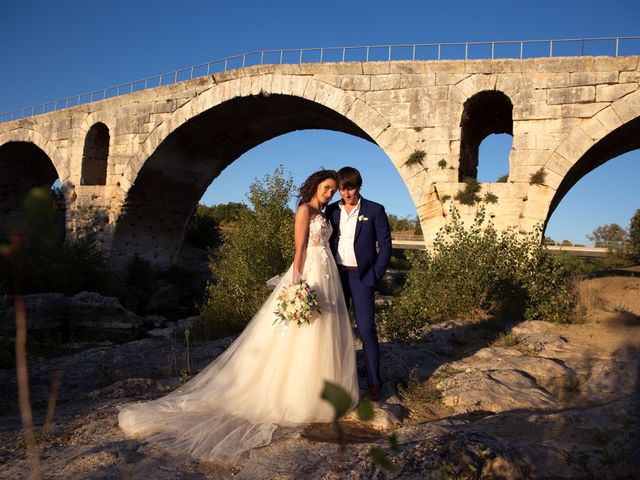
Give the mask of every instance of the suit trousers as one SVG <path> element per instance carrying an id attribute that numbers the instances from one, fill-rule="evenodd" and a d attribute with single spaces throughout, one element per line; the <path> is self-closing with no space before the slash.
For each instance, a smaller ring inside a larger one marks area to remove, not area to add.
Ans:
<path id="1" fill-rule="evenodd" d="M 380 352 L 377 331 L 375 323 L 375 287 L 363 285 L 357 270 L 346 270 L 340 269 L 341 280 L 347 305 L 351 304 L 356 321 L 358 332 L 362 341 L 364 359 L 367 372 L 368 385 L 382 385 L 382 381 L 380 373 Z"/>

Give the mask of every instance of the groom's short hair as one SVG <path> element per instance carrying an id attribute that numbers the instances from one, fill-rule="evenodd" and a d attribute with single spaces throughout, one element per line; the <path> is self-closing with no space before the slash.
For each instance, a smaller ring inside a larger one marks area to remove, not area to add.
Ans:
<path id="1" fill-rule="evenodd" d="M 360 189 L 362 185 L 362 178 L 359 171 L 352 167 L 347 166 L 342 168 L 337 172 L 338 180 L 338 184 L 340 188 L 345 188 L 350 189 L 355 188 Z"/>

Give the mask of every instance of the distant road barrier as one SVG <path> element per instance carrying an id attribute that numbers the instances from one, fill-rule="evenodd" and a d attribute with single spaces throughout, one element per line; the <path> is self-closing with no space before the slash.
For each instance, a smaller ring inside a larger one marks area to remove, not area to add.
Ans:
<path id="1" fill-rule="evenodd" d="M 553 254 L 558 255 L 564 252 L 571 255 L 585 257 L 604 257 L 607 255 L 608 249 L 604 247 L 566 246 L 568 245 L 546 245 L 545 247 Z M 395 235 L 392 232 L 392 248 L 403 249 L 425 250 L 424 238 L 422 236 L 414 235 L 403 235 L 405 234 Z"/>
<path id="2" fill-rule="evenodd" d="M 438 60 L 526 59 L 530 58 L 592 56 L 621 56 L 640 55 L 640 35 L 612 37 L 578 38 L 547 40 L 525 40 L 482 42 L 463 42 L 330 47 L 280 50 L 261 50 L 228 57 L 158 75 L 41 104 L 0 113 L 0 123 L 16 120 L 149 89 L 226 71 L 260 65 L 342 62 L 353 62 Z"/>

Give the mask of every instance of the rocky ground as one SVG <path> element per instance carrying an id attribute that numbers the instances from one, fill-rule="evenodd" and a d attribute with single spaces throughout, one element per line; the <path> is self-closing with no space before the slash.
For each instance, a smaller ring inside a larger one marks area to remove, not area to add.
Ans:
<path id="1" fill-rule="evenodd" d="M 129 479 L 307 478 L 316 479 L 433 478 L 453 479 L 474 478 L 640 478 L 639 418 L 640 414 L 640 279 L 616 277 L 588 280 L 579 285 L 585 320 L 581 324 L 560 325 L 543 322 L 524 322 L 501 331 L 493 320 L 453 321 L 435 326 L 426 335 L 423 343 L 408 346 L 386 343 L 381 346 L 384 375 L 389 381 L 372 422 L 360 422 L 352 413 L 343 424 L 349 444 L 341 451 L 331 425 L 311 425 L 295 430 L 278 431 L 271 445 L 249 452 L 232 469 L 175 455 L 141 442 L 125 439 L 117 428 L 117 407 L 133 400 L 156 397 L 180 384 L 179 372 L 187 365 L 183 338 L 147 338 L 119 345 L 107 344 L 71 356 L 30 360 L 31 394 L 37 428 L 43 426 L 52 373 L 60 372 L 61 378 L 51 433 L 39 436 L 45 479 Z M 6 369 L 0 372 L 0 478 L 28 478 L 30 474 L 15 399 L 15 371 Z M 226 348 L 232 339 L 190 345 L 189 362 L 197 371 Z M 398 470 L 389 474 L 371 460 L 372 446 L 382 450 Z M 397 435 L 398 449 L 392 452 L 387 436 Z"/>

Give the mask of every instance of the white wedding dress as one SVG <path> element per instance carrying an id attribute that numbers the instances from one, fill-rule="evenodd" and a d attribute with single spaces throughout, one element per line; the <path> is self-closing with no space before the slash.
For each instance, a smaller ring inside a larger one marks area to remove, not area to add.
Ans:
<path id="1" fill-rule="evenodd" d="M 332 226 L 321 214 L 310 221 L 308 246 L 301 275 L 316 293 L 321 313 L 315 313 L 310 324 L 299 327 L 294 323 L 287 326 L 278 322 L 274 325 L 277 293 L 292 282 L 292 268 L 283 276 L 278 285 L 234 343 L 193 379 L 167 396 L 149 402 L 135 403 L 122 407 L 118 416 L 120 427 L 127 436 L 144 439 L 178 453 L 187 453 L 197 458 L 233 464 L 244 451 L 269 444 L 277 426 L 292 426 L 314 422 L 330 422 L 333 418 L 333 407 L 320 397 L 325 380 L 341 385 L 357 402 L 359 392 L 355 361 L 354 339 L 343 295 L 339 275 L 328 244 Z"/>

